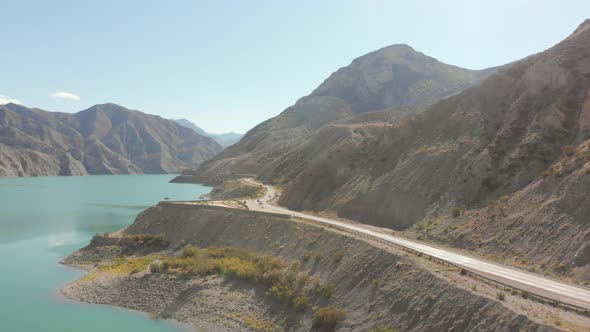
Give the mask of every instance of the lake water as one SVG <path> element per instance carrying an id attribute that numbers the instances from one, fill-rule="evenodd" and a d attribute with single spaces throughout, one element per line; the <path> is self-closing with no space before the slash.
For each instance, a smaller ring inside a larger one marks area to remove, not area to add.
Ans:
<path id="1" fill-rule="evenodd" d="M 94 234 L 114 231 L 132 223 L 137 213 L 167 197 L 174 199 L 197 199 L 201 195 L 210 192 L 210 188 L 192 184 L 170 184 L 171 175 L 125 175 L 119 176 L 51 177 L 0 179 L 0 331 L 60 331 L 101 331 L 179 331 L 178 327 L 163 321 L 155 321 L 135 312 L 113 308 L 108 306 L 83 304 L 64 299 L 59 293 L 59 287 L 79 277 L 85 272 L 60 265 L 59 261 L 70 253 L 87 244 Z"/>

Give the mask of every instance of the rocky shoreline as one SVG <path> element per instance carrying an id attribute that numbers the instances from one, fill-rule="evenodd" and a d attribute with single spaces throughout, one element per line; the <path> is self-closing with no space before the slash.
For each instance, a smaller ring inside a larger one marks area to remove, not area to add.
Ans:
<path id="1" fill-rule="evenodd" d="M 188 330 L 200 329 L 204 331 L 221 332 L 231 330 L 251 330 L 233 317 L 234 313 L 241 312 L 246 308 L 253 308 L 249 310 L 257 312 L 256 307 L 257 303 L 248 292 L 225 283 L 219 278 L 206 278 L 187 281 L 163 274 L 155 275 L 148 272 L 143 272 L 132 275 L 104 277 L 86 281 L 82 280 L 66 285 L 62 290 L 62 294 L 67 298 L 87 303 L 111 305 L 144 313 L 148 315 L 153 319 L 165 319 L 177 322 L 180 328 Z M 210 317 L 218 314 L 224 312 L 225 319 L 214 319 L 210 321 L 199 317 Z M 192 291 L 200 288 L 204 291 L 192 294 Z"/>
<path id="2" fill-rule="evenodd" d="M 107 304 L 149 313 L 153 317 L 178 320 L 191 326 L 209 331 L 306 331 L 321 330 L 314 322 L 318 307 L 338 307 L 344 314 L 334 327 L 339 331 L 367 331 L 379 324 L 403 331 L 439 331 L 444 330 L 467 331 L 552 331 L 556 329 L 539 323 L 513 311 L 498 301 L 469 291 L 429 271 L 403 254 L 374 247 L 359 239 L 299 221 L 275 217 L 251 217 L 221 210 L 193 210 L 156 206 L 139 214 L 134 224 L 115 234 L 95 237 L 90 245 L 64 259 L 64 264 L 85 268 L 91 271 L 88 275 L 66 286 L 62 291 L 65 296 L 85 302 Z M 325 285 L 333 285 L 330 297 L 314 296 L 301 312 L 269 295 L 269 288 L 258 283 L 229 277 L 220 274 L 187 276 L 173 273 L 155 272 L 145 266 L 137 270 L 126 270 L 106 273 L 102 268 L 116 260 L 144 260 L 148 257 L 178 257 L 189 243 L 199 248 L 216 247 L 231 247 L 262 255 L 272 255 L 299 266 L 301 271 Z M 165 245 L 136 239 L 143 234 L 165 234 Z"/>

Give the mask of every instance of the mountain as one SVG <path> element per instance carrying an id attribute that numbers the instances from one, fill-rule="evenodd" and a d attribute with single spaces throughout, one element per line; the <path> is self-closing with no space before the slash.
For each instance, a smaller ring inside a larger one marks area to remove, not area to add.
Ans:
<path id="1" fill-rule="evenodd" d="M 590 21 L 586 21 L 568 38 L 551 48 L 503 68 L 480 84 L 429 106 L 424 113 L 403 118 L 392 123 L 371 123 L 357 117 L 342 123 L 334 123 L 315 133 L 308 142 L 282 159 L 281 166 L 298 165 L 290 170 L 275 171 L 269 178 L 283 184 L 285 189 L 279 203 L 297 210 L 333 211 L 343 217 L 407 232 L 411 236 L 479 253 L 510 264 L 579 281 L 590 280 L 590 137 Z"/>
<path id="2" fill-rule="evenodd" d="M 46 111 L 10 103 L 5 105 L 0 105 L 0 176 L 78 175 L 97 174 L 172 173 L 191 167 L 195 167 L 221 151 L 222 147 L 211 138 L 198 135 L 193 131 L 161 117 L 127 109 L 121 106 L 113 104 L 96 105 L 86 110 L 73 114 Z"/>
<path id="3" fill-rule="evenodd" d="M 181 125 L 193 130 L 200 135 L 210 137 L 217 141 L 222 147 L 226 147 L 234 144 L 240 140 L 243 135 L 238 133 L 231 132 L 220 134 L 215 134 L 209 133 L 205 131 L 192 122 L 186 119 L 178 119 L 173 121 Z"/>
<path id="4" fill-rule="evenodd" d="M 315 91 L 275 118 L 266 121 L 251 130 L 240 142 L 201 166 L 196 174 L 221 179 L 233 173 L 250 173 L 284 188 L 279 204 L 298 210 L 327 211 L 349 219 L 406 232 L 410 236 L 463 249 L 514 265 L 582 282 L 590 279 L 590 161 L 590 20 L 586 20 L 571 36 L 549 49 L 498 69 L 496 73 L 481 81 L 491 71 L 475 72 L 472 86 L 461 92 L 446 90 L 447 98 L 440 98 L 443 94 L 424 93 L 422 99 L 390 89 L 382 95 L 377 92 L 389 85 L 377 80 L 345 79 L 335 73 Z M 359 69 L 367 77 L 389 77 L 392 66 L 384 66 L 371 76 Z M 448 67 L 453 72 L 465 72 L 455 67 Z M 412 78 L 406 86 L 417 86 Z M 414 105 L 397 106 L 406 102 Z M 392 108 L 374 111 L 385 106 Z"/>
<path id="5" fill-rule="evenodd" d="M 193 130 L 200 135 L 205 136 L 209 136 L 209 134 L 192 122 L 184 118 L 182 119 L 171 120 L 185 127 Z"/>
<path id="6" fill-rule="evenodd" d="M 308 96 L 302 98 L 279 115 L 260 124 L 248 132 L 241 140 L 210 161 L 203 164 L 197 173 L 207 176 L 222 177 L 233 173 L 268 174 L 276 172 L 281 164 L 281 159 L 302 147 L 314 133 L 327 124 L 363 113 L 376 111 L 389 110 L 389 115 L 384 116 L 391 120 L 407 114 L 419 113 L 428 105 L 440 99 L 457 93 L 477 83 L 493 73 L 496 69 L 476 70 L 469 70 L 445 64 L 414 50 L 408 45 L 393 45 L 357 58 L 349 65 L 336 71 Z"/>

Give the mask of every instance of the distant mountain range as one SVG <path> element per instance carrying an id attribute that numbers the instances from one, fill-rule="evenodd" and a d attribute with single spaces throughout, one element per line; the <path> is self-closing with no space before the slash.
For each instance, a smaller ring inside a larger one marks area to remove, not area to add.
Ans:
<path id="1" fill-rule="evenodd" d="M 201 135 L 213 138 L 215 140 L 224 148 L 228 146 L 232 145 L 238 142 L 243 136 L 242 134 L 231 132 L 220 134 L 215 134 L 209 133 L 202 129 L 192 122 L 186 119 L 176 119 L 175 122 L 181 125 L 191 129 Z"/>
<path id="2" fill-rule="evenodd" d="M 201 163 L 219 153 L 223 148 L 213 139 L 199 134 L 172 121 L 112 104 L 96 105 L 86 110 L 74 114 L 46 111 L 10 103 L 5 105 L 0 105 L 0 176 L 80 175 L 95 174 L 170 173 L 180 172 L 184 168 L 196 167 Z"/>

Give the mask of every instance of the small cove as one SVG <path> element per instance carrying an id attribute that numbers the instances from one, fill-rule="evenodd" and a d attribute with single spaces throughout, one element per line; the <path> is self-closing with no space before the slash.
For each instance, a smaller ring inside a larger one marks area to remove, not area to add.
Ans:
<path id="1" fill-rule="evenodd" d="M 87 244 L 94 234 L 115 231 L 132 223 L 136 215 L 144 209 L 167 197 L 178 200 L 196 199 L 209 192 L 211 188 L 193 184 L 170 184 L 171 175 L 120 175 L 116 176 L 10 178 L 0 179 L 0 263 L 2 267 L 0 275 L 0 320 L 5 331 L 149 331 L 180 331 L 179 327 L 165 321 L 156 321 L 136 312 L 100 305 L 83 304 L 65 299 L 59 293 L 60 287 L 84 274 L 83 271 L 64 266 L 58 263 L 64 257 Z"/>

